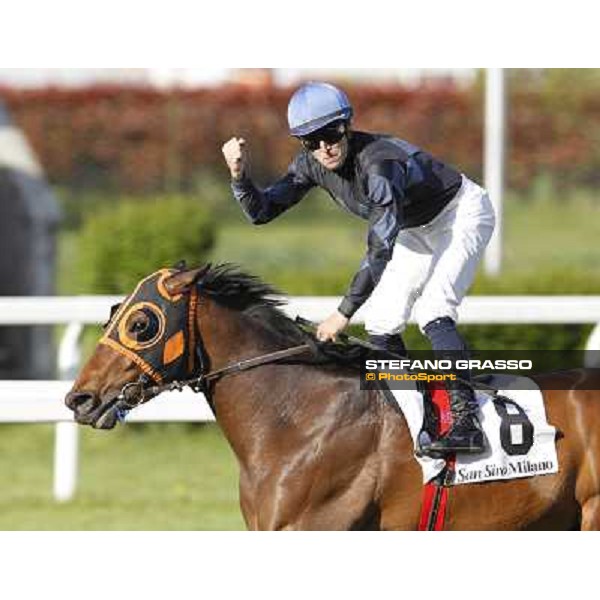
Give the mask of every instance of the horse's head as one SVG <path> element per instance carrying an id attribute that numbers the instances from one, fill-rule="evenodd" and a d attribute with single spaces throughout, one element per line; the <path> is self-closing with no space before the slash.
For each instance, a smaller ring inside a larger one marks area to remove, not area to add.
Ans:
<path id="1" fill-rule="evenodd" d="M 189 270 L 163 269 L 143 279 L 123 302 L 115 307 L 93 354 L 83 368 L 65 400 L 66 404 L 75 413 L 76 422 L 103 429 L 110 429 L 132 408 L 150 399 L 165 384 L 190 378 L 194 372 L 196 359 L 195 320 L 197 293 L 195 283 L 210 266 Z"/>

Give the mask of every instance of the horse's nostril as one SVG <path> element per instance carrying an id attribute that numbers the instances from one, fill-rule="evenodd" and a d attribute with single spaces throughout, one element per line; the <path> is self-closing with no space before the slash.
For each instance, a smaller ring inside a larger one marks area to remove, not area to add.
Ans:
<path id="1" fill-rule="evenodd" d="M 86 412 L 93 409 L 95 404 L 95 396 L 93 393 L 85 392 L 70 392 L 66 397 L 65 401 L 68 408 L 72 410 L 78 410 L 82 412 Z"/>

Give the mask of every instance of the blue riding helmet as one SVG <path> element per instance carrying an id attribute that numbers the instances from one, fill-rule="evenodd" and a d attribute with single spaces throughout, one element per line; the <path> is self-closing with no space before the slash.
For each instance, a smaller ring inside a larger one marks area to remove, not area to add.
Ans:
<path id="1" fill-rule="evenodd" d="M 341 90 L 330 84 L 322 82 L 309 82 L 298 89 L 291 98 L 288 107 L 288 122 L 291 135 L 297 137 L 305 136 L 337 120 L 350 120 L 353 114 L 353 109 L 346 94 Z"/>

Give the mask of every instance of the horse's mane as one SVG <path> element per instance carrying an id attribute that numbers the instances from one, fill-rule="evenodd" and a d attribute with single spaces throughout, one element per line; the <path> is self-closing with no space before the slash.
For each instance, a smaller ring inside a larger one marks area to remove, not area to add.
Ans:
<path id="1" fill-rule="evenodd" d="M 281 348 L 308 343 L 314 348 L 314 352 L 302 358 L 295 357 L 292 361 L 313 364 L 332 364 L 345 367 L 359 368 L 365 359 L 372 355 L 372 351 L 357 344 L 343 344 L 331 342 L 319 342 L 313 333 L 306 331 L 286 315 L 279 308 L 286 303 L 286 295 L 256 276 L 245 273 L 236 265 L 229 263 L 223 263 L 209 267 L 197 283 L 201 292 L 219 304 L 241 312 L 255 320 Z"/>

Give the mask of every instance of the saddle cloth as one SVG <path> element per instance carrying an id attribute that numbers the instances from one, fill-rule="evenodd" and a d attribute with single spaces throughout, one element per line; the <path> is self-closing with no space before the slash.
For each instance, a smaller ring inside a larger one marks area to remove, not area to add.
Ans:
<path id="1" fill-rule="evenodd" d="M 487 450 L 481 455 L 456 454 L 454 479 L 446 483 L 454 485 L 544 475 L 558 472 L 558 461 L 555 442 L 557 430 L 547 422 L 542 393 L 530 380 L 526 385 L 518 383 L 521 378 L 505 375 L 496 375 L 490 384 L 499 390 L 499 396 L 504 397 L 506 401 L 492 399 L 491 395 L 477 391 L 476 395 L 479 405 L 479 418 L 487 439 Z M 412 390 L 390 390 L 404 414 L 414 442 L 423 427 L 425 415 L 423 394 L 416 387 Z M 423 483 L 428 483 L 443 471 L 446 465 L 446 460 L 414 455 L 423 470 Z"/>

